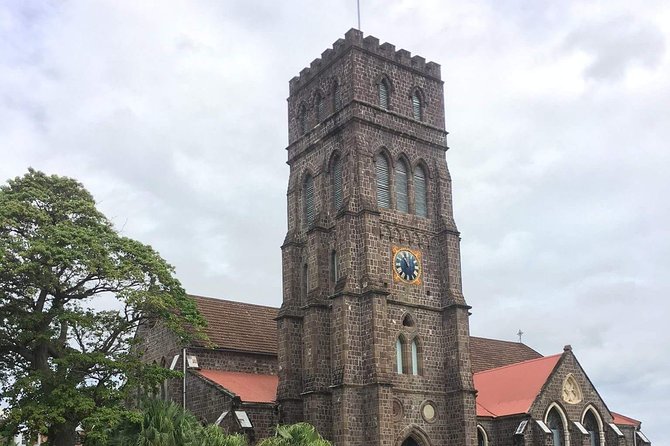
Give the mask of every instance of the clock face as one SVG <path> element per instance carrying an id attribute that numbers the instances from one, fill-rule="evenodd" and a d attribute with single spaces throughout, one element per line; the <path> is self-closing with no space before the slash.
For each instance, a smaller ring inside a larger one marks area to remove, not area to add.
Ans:
<path id="1" fill-rule="evenodd" d="M 393 259 L 394 277 L 402 281 L 410 283 L 419 283 L 419 279 L 421 274 L 421 267 L 419 257 L 420 256 L 408 249 L 394 249 L 395 254 Z"/>

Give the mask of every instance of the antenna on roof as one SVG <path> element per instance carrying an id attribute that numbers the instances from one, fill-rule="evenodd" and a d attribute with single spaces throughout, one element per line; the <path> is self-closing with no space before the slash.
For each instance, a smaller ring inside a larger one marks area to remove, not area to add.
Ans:
<path id="1" fill-rule="evenodd" d="M 517 334 L 519 338 L 519 343 L 523 342 L 522 341 L 522 336 L 524 333 L 520 328 Z"/>
<path id="2" fill-rule="evenodd" d="M 360 10 L 360 0 L 357 0 L 357 9 L 358 27 L 359 32 L 361 29 Z"/>

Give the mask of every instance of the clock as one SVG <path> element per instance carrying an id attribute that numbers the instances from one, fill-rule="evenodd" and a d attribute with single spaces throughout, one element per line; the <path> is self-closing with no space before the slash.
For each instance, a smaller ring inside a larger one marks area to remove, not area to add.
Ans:
<path id="1" fill-rule="evenodd" d="M 401 248 L 393 247 L 393 263 L 392 268 L 395 281 L 400 281 L 412 284 L 420 284 L 421 270 L 420 252 L 416 252 L 406 248 Z"/>

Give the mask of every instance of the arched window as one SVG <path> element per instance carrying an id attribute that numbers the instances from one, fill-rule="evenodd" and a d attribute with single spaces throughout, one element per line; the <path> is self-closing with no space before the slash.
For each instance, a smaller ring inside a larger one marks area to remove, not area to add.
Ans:
<path id="1" fill-rule="evenodd" d="M 306 109 L 304 105 L 302 105 L 299 110 L 298 115 L 298 128 L 300 136 L 305 134 L 307 129 L 306 120 Z"/>
<path id="2" fill-rule="evenodd" d="M 395 181 L 396 203 L 396 207 L 399 211 L 407 213 L 409 209 L 408 204 L 408 176 L 407 167 L 404 161 L 400 160 L 397 164 L 395 171 Z"/>
<path id="3" fill-rule="evenodd" d="M 592 410 L 588 410 L 585 415 L 583 424 L 585 428 L 589 434 L 590 446 L 600 446 L 600 426 Z"/>
<path id="4" fill-rule="evenodd" d="M 382 79 L 378 85 L 378 92 L 379 106 L 387 111 L 389 108 L 389 87 L 387 79 Z"/>
<path id="5" fill-rule="evenodd" d="M 413 115 L 414 119 L 421 121 L 423 120 L 423 105 L 421 97 L 418 91 L 416 89 L 412 95 L 412 105 Z"/>
<path id="6" fill-rule="evenodd" d="M 427 198 L 426 175 L 424 170 L 421 166 L 417 166 L 414 173 L 414 191 L 415 213 L 420 216 L 425 217 L 427 216 Z"/>
<path id="7" fill-rule="evenodd" d="M 564 446 L 564 428 L 562 418 L 557 409 L 554 406 L 550 411 L 547 417 L 547 424 L 549 428 L 552 432 L 553 442 L 553 446 Z"/>
<path id="8" fill-rule="evenodd" d="M 413 339 L 411 343 L 411 360 L 412 374 L 415 375 L 419 375 L 419 353 L 418 344 L 416 339 Z"/>
<path id="9" fill-rule="evenodd" d="M 334 285 L 335 284 L 339 278 L 338 259 L 337 252 L 338 251 L 334 250 L 331 253 L 331 257 L 330 261 L 331 267 L 330 269 L 331 273 L 331 281 Z"/>
<path id="10" fill-rule="evenodd" d="M 404 362 L 403 351 L 404 345 L 403 339 L 399 336 L 396 341 L 396 370 L 398 374 L 404 374 Z"/>
<path id="11" fill-rule="evenodd" d="M 343 190 L 342 165 L 342 161 L 341 157 L 337 156 L 333 162 L 331 176 L 332 185 L 333 206 L 336 211 L 341 207 L 343 198 Z"/>
<path id="12" fill-rule="evenodd" d="M 390 208 L 390 186 L 389 165 L 388 161 L 384 155 L 378 154 L 375 158 L 376 181 L 377 201 L 378 208 Z"/>
<path id="13" fill-rule="evenodd" d="M 304 184 L 303 191 L 304 213 L 304 217 L 305 225 L 309 226 L 313 223 L 315 216 L 314 184 L 312 176 L 308 174 L 305 179 Z"/>
<path id="14" fill-rule="evenodd" d="M 486 433 L 482 426 L 478 425 L 477 428 L 477 445 L 480 446 L 488 446 L 488 438 Z"/>
<path id="15" fill-rule="evenodd" d="M 341 100 L 339 84 L 336 80 L 333 85 L 332 97 L 333 103 L 333 112 L 338 111 L 341 107 Z"/>
<path id="16" fill-rule="evenodd" d="M 325 115 L 325 104 L 322 96 L 320 92 L 317 92 L 315 98 L 315 103 L 316 115 L 317 123 L 321 122 Z"/>

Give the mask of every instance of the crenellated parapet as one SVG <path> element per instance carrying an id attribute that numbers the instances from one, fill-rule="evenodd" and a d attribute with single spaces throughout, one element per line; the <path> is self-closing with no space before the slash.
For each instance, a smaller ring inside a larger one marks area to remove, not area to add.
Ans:
<path id="1" fill-rule="evenodd" d="M 440 65 L 434 62 L 426 62 L 425 58 L 417 55 L 413 56 L 409 51 L 402 49 L 396 50 L 395 45 L 387 42 L 380 44 L 379 39 L 373 36 L 364 36 L 362 31 L 353 28 L 345 33 L 345 39 L 341 38 L 334 42 L 332 48 L 326 49 L 319 58 L 313 60 L 309 67 L 305 67 L 300 73 L 289 81 L 290 93 L 294 92 L 314 78 L 325 67 L 345 53 L 351 48 L 355 47 L 383 58 L 437 80 L 441 80 L 441 70 Z"/>

